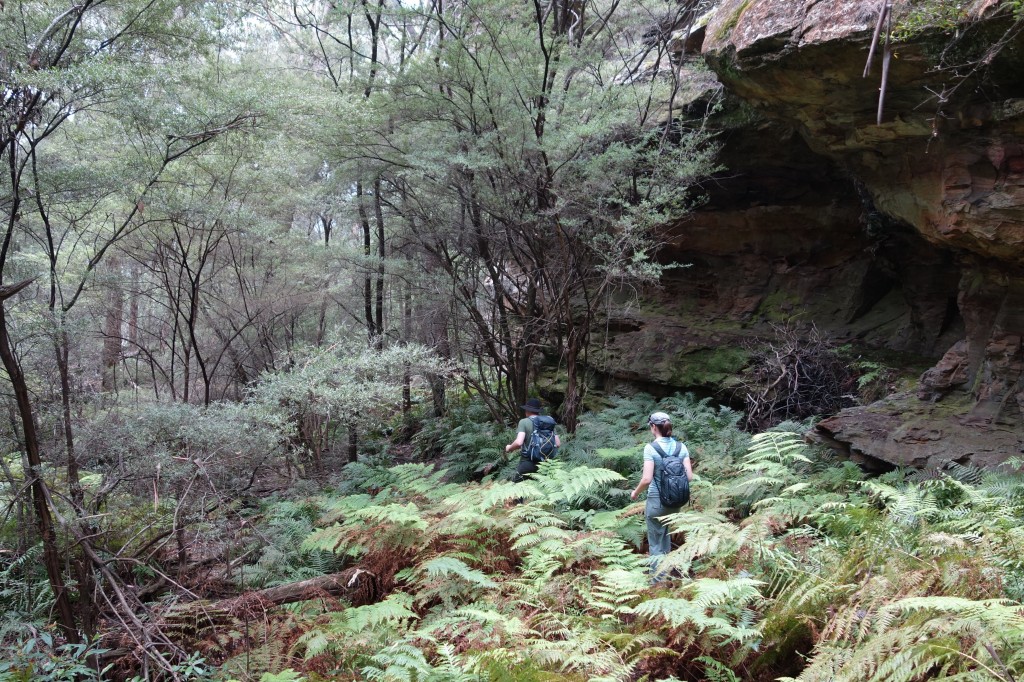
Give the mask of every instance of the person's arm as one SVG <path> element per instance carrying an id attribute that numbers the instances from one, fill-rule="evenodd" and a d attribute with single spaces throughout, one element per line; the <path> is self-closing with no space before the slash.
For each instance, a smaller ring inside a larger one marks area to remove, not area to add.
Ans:
<path id="1" fill-rule="evenodd" d="M 518 432 L 516 440 L 509 444 L 505 446 L 505 453 L 509 453 L 516 449 L 521 449 L 523 444 L 525 440 L 525 432 L 523 431 Z"/>
<path id="2" fill-rule="evenodd" d="M 555 443 L 556 447 L 561 447 L 561 443 L 560 438 L 557 433 L 556 435 L 555 433 Z"/>
<path id="3" fill-rule="evenodd" d="M 686 472 L 687 473 L 688 481 L 693 481 L 694 475 L 692 468 L 691 461 L 690 457 L 686 457 L 683 461 Z"/>
<path id="4" fill-rule="evenodd" d="M 647 488 L 653 480 L 655 465 L 653 460 L 645 460 L 643 470 L 642 477 L 636 488 L 631 492 L 631 499 L 635 500 L 641 492 L 647 489 Z"/>

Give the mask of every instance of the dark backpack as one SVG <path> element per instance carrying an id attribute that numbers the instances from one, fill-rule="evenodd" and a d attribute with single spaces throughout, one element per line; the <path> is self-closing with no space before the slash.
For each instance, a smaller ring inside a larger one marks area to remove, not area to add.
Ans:
<path id="1" fill-rule="evenodd" d="M 557 449 L 554 430 L 556 423 L 552 417 L 542 415 L 529 417 L 533 425 L 533 430 L 528 443 L 523 449 L 523 456 L 532 462 L 539 463 L 557 454 Z"/>
<path id="2" fill-rule="evenodd" d="M 652 447 L 662 456 L 662 465 L 658 483 L 659 494 L 662 505 L 668 507 L 680 507 L 689 503 L 690 495 L 689 481 L 683 459 L 680 455 L 683 448 L 682 444 L 677 442 L 675 452 L 669 456 L 656 442 L 652 442 Z"/>

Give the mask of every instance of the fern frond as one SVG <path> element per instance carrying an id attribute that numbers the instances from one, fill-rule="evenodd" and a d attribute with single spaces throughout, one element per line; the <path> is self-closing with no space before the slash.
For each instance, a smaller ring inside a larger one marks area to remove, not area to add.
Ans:
<path id="1" fill-rule="evenodd" d="M 747 455 L 744 459 L 743 470 L 755 470 L 759 467 L 771 462 L 791 465 L 798 462 L 809 464 L 813 461 L 804 454 L 808 447 L 799 434 L 788 432 L 762 432 L 751 437 L 751 443 Z"/>
<path id="2" fill-rule="evenodd" d="M 438 556 L 420 565 L 416 572 L 429 579 L 442 579 L 454 576 L 459 578 L 474 586 L 481 588 L 491 588 L 496 587 L 496 583 L 483 572 L 471 568 L 458 558 L 451 556 Z"/>
<path id="3" fill-rule="evenodd" d="M 389 595 L 383 600 L 374 604 L 347 608 L 341 614 L 343 630 L 354 633 L 375 629 L 382 626 L 404 628 L 420 617 L 412 610 L 413 602 L 413 596 L 400 592 L 396 592 Z"/>
<path id="4" fill-rule="evenodd" d="M 722 614 L 717 613 L 718 608 L 727 605 L 732 609 L 762 598 L 758 587 L 761 582 L 743 577 L 725 581 L 703 577 L 686 587 L 695 591 L 693 599 L 669 598 L 656 598 L 643 602 L 634 609 L 635 614 L 649 618 L 661 618 L 675 628 L 690 626 L 698 633 L 706 632 L 714 638 L 724 641 L 749 641 L 760 637 L 760 631 L 756 628 L 732 622 Z"/>
<path id="5" fill-rule="evenodd" d="M 587 467 L 566 468 L 561 461 L 553 460 L 541 464 L 533 480 L 520 484 L 527 499 L 543 500 L 547 504 L 561 504 L 570 505 L 587 499 L 609 485 L 626 480 L 622 475 L 613 470 Z"/>
<path id="6" fill-rule="evenodd" d="M 607 617 L 633 613 L 631 605 L 637 602 L 649 586 L 649 577 L 646 571 L 642 569 L 627 570 L 620 568 L 609 569 L 594 573 L 595 584 L 590 591 L 590 600 L 591 608 Z"/>

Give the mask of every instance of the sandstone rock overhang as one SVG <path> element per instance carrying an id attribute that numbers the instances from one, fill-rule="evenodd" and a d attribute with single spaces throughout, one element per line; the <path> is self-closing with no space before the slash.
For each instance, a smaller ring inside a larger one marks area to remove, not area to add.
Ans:
<path id="1" fill-rule="evenodd" d="M 1024 33 L 1020 17 L 1014 18 L 999 1 L 985 0 L 971 4 L 964 22 L 953 32 L 925 31 L 895 46 L 881 123 L 877 125 L 878 69 L 866 79 L 862 74 L 880 3 L 876 0 L 724 0 L 707 25 L 702 53 L 727 91 L 747 104 L 767 129 L 792 131 L 800 144 L 863 190 L 871 209 L 885 216 L 882 229 L 899 228 L 913 234 L 898 237 L 909 248 L 915 238 L 931 246 L 913 278 L 929 305 L 914 310 L 913 291 L 902 291 L 918 333 L 949 349 L 922 378 L 917 392 L 892 396 L 874 405 L 842 412 L 822 424 L 820 435 L 855 454 L 900 465 L 940 466 L 951 461 L 991 466 L 1024 452 Z M 947 284 L 954 292 L 958 325 L 938 321 Z M 807 291 L 792 306 L 812 309 L 825 288 Z M 779 137 L 765 135 L 765 147 L 778 146 Z M 833 277 L 839 287 L 852 270 Z M 927 353 L 927 339 L 921 338 L 917 349 Z M 747 226 L 751 233 L 763 232 L 757 223 Z"/>

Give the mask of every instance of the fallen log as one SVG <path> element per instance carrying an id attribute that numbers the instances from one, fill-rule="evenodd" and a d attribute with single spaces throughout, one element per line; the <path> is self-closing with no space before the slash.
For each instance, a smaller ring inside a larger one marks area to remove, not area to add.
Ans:
<path id="1" fill-rule="evenodd" d="M 242 600 L 255 602 L 268 606 L 279 606 L 291 603 L 325 597 L 344 597 L 352 604 L 366 604 L 377 600 L 377 591 L 378 581 L 376 575 L 371 572 L 358 568 L 351 568 L 343 571 L 302 581 L 277 586 L 241 595 L 237 598 L 222 600 L 214 605 L 227 605 Z"/>
<path id="2" fill-rule="evenodd" d="M 268 627 L 276 619 L 268 612 L 273 608 L 296 602 L 318 599 L 332 600 L 343 599 L 346 604 L 357 606 L 377 602 L 384 596 L 377 575 L 369 571 L 353 567 L 337 573 L 249 592 L 230 598 L 167 603 L 153 611 L 153 624 L 162 635 L 184 650 L 202 652 L 208 661 L 219 661 L 235 652 L 258 646 L 260 627 Z M 103 640 L 110 650 L 101 656 L 101 662 L 126 670 L 134 670 L 143 655 L 134 638 L 122 631 L 109 633 Z"/>

